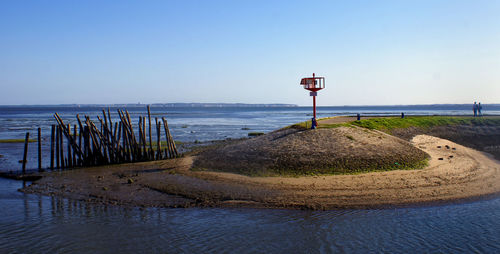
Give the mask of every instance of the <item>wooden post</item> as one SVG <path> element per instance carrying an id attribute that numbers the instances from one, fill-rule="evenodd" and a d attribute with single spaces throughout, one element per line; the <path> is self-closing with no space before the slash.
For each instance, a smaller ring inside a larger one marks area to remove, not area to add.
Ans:
<path id="1" fill-rule="evenodd" d="M 118 145 L 117 147 L 117 143 L 119 143 L 119 140 L 117 140 L 117 137 L 118 123 L 114 123 L 114 131 L 112 141 L 113 142 L 112 145 L 114 152 L 115 150 L 114 161 L 116 163 L 118 163 L 120 159 L 120 151 Z"/>
<path id="2" fill-rule="evenodd" d="M 29 136 L 29 132 L 27 132 L 25 137 L 24 152 L 22 164 L 22 173 L 25 174 L 26 172 L 27 155 L 28 150 Z"/>
<path id="3" fill-rule="evenodd" d="M 124 125 L 123 121 L 120 121 L 122 127 L 121 131 L 122 141 L 123 153 L 125 162 L 127 159 L 127 149 L 128 147 L 126 141 L 126 136 L 125 138 L 126 133 L 125 128 L 125 123 Z"/>
<path id="4" fill-rule="evenodd" d="M 60 125 L 59 132 L 59 140 L 60 144 L 59 146 L 60 150 L 61 168 L 65 169 L 64 147 L 63 149 L 63 127 L 64 126 Z"/>
<path id="5" fill-rule="evenodd" d="M 161 125 L 163 125 L 165 129 L 166 137 L 166 141 L 165 154 L 165 158 L 168 159 L 172 157 L 170 157 L 171 151 L 170 153 L 169 139 L 167 133 L 167 124 L 166 126 L 164 120 L 165 122 L 164 118 L 162 118 L 163 122 L 162 120 Z"/>
<path id="6" fill-rule="evenodd" d="M 129 128 L 128 128 L 130 136 L 131 142 L 130 143 L 132 147 L 131 148 L 133 151 L 133 157 L 137 157 L 138 151 L 137 151 L 138 149 L 137 140 L 136 140 L 134 131 L 130 115 L 127 110 L 125 111 L 126 117 L 125 121 L 126 120 L 128 124 Z"/>
<path id="7" fill-rule="evenodd" d="M 85 166 L 88 166 L 90 162 L 91 153 L 89 129 L 87 125 L 83 128 L 84 154 L 83 163 L 81 163 Z"/>
<path id="8" fill-rule="evenodd" d="M 58 126 L 56 126 L 56 136 L 55 134 L 56 140 L 56 168 L 59 169 L 60 167 L 60 143 L 59 139 L 60 135 L 60 127 Z"/>
<path id="9" fill-rule="evenodd" d="M 150 159 L 154 157 L 152 145 L 152 133 L 151 118 L 150 105 L 147 106 L 148 113 L 149 129 L 149 138 L 150 150 L 149 155 Z"/>
<path id="10" fill-rule="evenodd" d="M 170 133 L 168 126 L 167 120 L 164 118 L 162 118 L 162 119 L 164 123 L 165 131 L 168 145 L 170 150 L 170 154 L 171 154 L 170 158 L 177 157 L 178 157 L 178 152 L 174 141 L 173 138 Z"/>
<path id="11" fill-rule="evenodd" d="M 146 144 L 146 121 L 145 117 L 142 118 L 142 122 L 143 132 L 142 131 L 143 138 L 142 136 L 143 142 L 143 154 L 144 160 L 147 160 L 148 156 L 148 154 Z"/>
<path id="12" fill-rule="evenodd" d="M 68 154 L 66 166 L 69 168 L 71 168 L 73 163 L 72 154 L 71 149 L 72 151 L 72 147 L 71 140 L 69 139 L 67 139 L 67 150 L 68 150 L 67 154 Z M 67 124 L 67 128 L 70 135 L 71 135 L 71 128 L 70 124 Z"/>
<path id="13" fill-rule="evenodd" d="M 159 160 L 161 159 L 161 136 L 160 138 L 161 133 L 161 131 L 160 133 L 161 128 L 158 124 L 158 119 L 159 118 L 155 117 L 156 126 L 157 136 L 157 152 L 156 159 Z"/>
<path id="14" fill-rule="evenodd" d="M 84 153 L 84 147 L 82 145 L 82 134 L 83 136 L 82 129 L 80 128 L 77 129 L 79 130 L 78 133 L 79 139 L 78 139 L 80 150 L 81 148 L 82 153 Z M 77 164 L 78 166 L 82 166 L 82 160 L 84 155 L 83 154 L 79 154 L 77 160 Z"/>
<path id="15" fill-rule="evenodd" d="M 142 134 L 143 130 L 142 129 L 142 119 L 141 115 L 139 118 L 138 125 L 139 142 L 138 143 L 138 156 L 142 159 L 143 155 L 143 151 L 142 148 L 144 143 L 142 139 L 143 135 Z"/>
<path id="16" fill-rule="evenodd" d="M 72 147 L 73 149 L 73 167 L 76 167 L 77 165 L 77 155 L 76 157 L 77 153 L 76 150 L 73 145 Z M 75 123 L 74 128 L 73 137 L 73 141 L 76 142 L 77 134 L 77 126 Z"/>
<path id="17" fill-rule="evenodd" d="M 111 118 L 110 109 L 108 106 L 108 115 L 109 121 L 110 131 L 112 131 L 113 125 Z"/>
<path id="18" fill-rule="evenodd" d="M 54 159 L 55 137 L 55 125 L 52 125 L 51 128 L 51 136 L 50 155 L 51 153 L 50 162 L 50 169 L 53 170 L 54 168 Z"/>
<path id="19" fill-rule="evenodd" d="M 41 142 L 41 129 L 39 126 L 38 131 L 38 167 L 39 171 L 42 171 L 42 159 L 41 144 L 42 140 Z"/>
<path id="20" fill-rule="evenodd" d="M 118 123 L 118 130 L 116 136 L 117 134 L 116 143 L 116 148 L 118 153 L 120 157 L 118 162 L 122 162 L 124 157 L 123 152 L 122 146 L 120 146 L 121 138 L 122 128 L 122 124 L 120 120 Z"/>

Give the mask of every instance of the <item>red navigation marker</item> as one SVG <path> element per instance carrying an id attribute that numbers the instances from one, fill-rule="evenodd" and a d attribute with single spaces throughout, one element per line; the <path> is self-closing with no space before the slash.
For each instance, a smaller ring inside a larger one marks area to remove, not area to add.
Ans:
<path id="1" fill-rule="evenodd" d="M 325 88 L 325 78 L 323 77 L 316 77 L 314 72 L 312 76 L 313 77 L 302 78 L 300 84 L 301 85 L 305 87 L 303 88 L 310 91 L 310 96 L 314 97 L 313 98 L 313 112 L 312 125 L 312 129 L 313 129 L 317 126 L 316 117 L 316 101 L 317 91 L 321 90 L 321 89 Z"/>

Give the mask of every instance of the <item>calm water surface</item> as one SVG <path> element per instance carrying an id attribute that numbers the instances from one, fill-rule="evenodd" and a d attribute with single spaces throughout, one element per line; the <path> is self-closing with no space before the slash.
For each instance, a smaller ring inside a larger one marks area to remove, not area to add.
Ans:
<path id="1" fill-rule="evenodd" d="M 427 207 L 372 210 L 308 211 L 252 209 L 144 209 L 97 205 L 37 195 L 26 195 L 15 190 L 23 185 L 17 181 L 0 179 L 0 253 L 7 253 L 345 253 L 371 253 L 375 252 L 398 253 L 498 253 L 500 249 L 500 198 L 461 204 Z"/>
<path id="2" fill-rule="evenodd" d="M 98 205 L 45 196 L 23 194 L 17 191 L 24 183 L 0 178 L 0 253 L 444 253 L 500 253 L 500 198 L 457 204 L 391 209 L 320 211 L 277 210 L 263 209 L 164 209 L 149 208 L 145 209 Z M 308 117 L 308 108 L 300 109 L 251 109 L 222 113 L 216 110 L 197 109 L 187 112 L 178 112 L 177 119 L 172 112 L 169 119 L 173 126 L 174 137 L 185 141 L 226 136 L 243 137 L 248 131 L 241 130 L 243 125 L 254 131 L 269 131 Z M 33 113 L 5 113 L 0 110 L 0 139 L 17 135 L 45 121 L 50 126 L 52 111 L 47 110 Z M 2 145 L 0 154 L 11 154 L 0 159 L 0 167 L 5 170 L 16 164 L 6 162 L 6 158 L 15 158 L 17 144 Z M 62 114 L 74 118 L 75 109 Z M 24 125 L 13 119 L 23 119 Z M 331 110 L 324 115 L 337 113 Z M 429 110 L 422 113 L 433 114 Z M 157 114 L 166 114 L 160 110 Z"/>

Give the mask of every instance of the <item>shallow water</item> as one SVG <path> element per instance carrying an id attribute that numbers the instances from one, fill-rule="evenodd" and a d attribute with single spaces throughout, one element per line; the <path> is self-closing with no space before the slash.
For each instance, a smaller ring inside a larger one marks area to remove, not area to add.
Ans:
<path id="1" fill-rule="evenodd" d="M 23 185 L 18 181 L 0 179 L 0 253 L 7 253 L 223 253 L 227 252 L 234 253 L 363 253 L 374 252 L 397 253 L 498 253 L 500 249 L 500 198 L 478 201 L 470 203 L 412 208 L 361 210 L 313 211 L 257 209 L 193 209 L 127 208 L 92 204 L 51 197 L 25 194 L 15 191 Z"/>
<path id="2" fill-rule="evenodd" d="M 0 253 L 270 253 L 467 253 L 500 253 L 500 198 L 456 204 L 390 209 L 311 211 L 268 209 L 185 209 L 131 208 L 93 204 L 58 198 L 21 193 L 16 190 L 22 187 L 22 182 L 0 178 Z M 245 136 L 248 131 L 270 131 L 308 118 L 309 108 L 275 109 L 220 109 L 154 110 L 154 114 L 166 114 L 171 125 L 176 139 L 183 141 Z M 0 138 L 19 138 L 28 128 L 34 128 L 41 123 L 52 124 L 52 108 L 35 111 L 22 109 L 16 113 L 0 111 Z M 20 167 L 17 161 L 10 163 L 7 159 L 16 159 L 22 144 L 0 144 L 0 154 L 7 155 L 0 159 L 0 169 Z M 345 109 L 324 109 L 320 116 L 346 113 Z M 373 113 L 397 113 L 401 109 L 371 109 Z M 70 109 L 60 114 L 72 119 L 78 110 Z M 432 114 L 436 111 L 424 110 L 420 114 Z M 97 114 L 100 109 L 93 109 L 90 113 Z M 442 109 L 441 114 L 453 111 Z M 246 126 L 252 130 L 241 130 Z M 357 112 L 352 109 L 349 114 Z M 17 119 L 25 119 L 20 123 Z M 90 112 L 86 109 L 80 112 Z"/>

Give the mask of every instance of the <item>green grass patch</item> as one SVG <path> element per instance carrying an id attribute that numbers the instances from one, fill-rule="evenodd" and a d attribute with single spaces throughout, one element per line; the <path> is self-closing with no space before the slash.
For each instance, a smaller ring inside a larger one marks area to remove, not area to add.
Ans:
<path id="1" fill-rule="evenodd" d="M 351 122 L 350 124 L 361 127 L 389 132 L 393 129 L 415 127 L 424 128 L 428 128 L 436 126 L 465 125 L 500 125 L 500 118 L 484 118 L 464 117 L 442 116 L 412 116 L 403 118 L 397 117 L 386 117 L 374 118 Z"/>
<path id="2" fill-rule="evenodd" d="M 341 175 L 354 175 L 375 172 L 385 172 L 395 170 L 416 170 L 423 169 L 429 165 L 429 158 L 425 158 L 417 161 L 409 162 L 403 163 L 405 162 L 398 163 L 398 162 L 383 164 L 384 165 L 379 164 L 371 165 L 367 167 L 349 167 L 349 165 L 340 165 L 327 169 L 309 169 L 304 171 L 302 170 L 278 169 L 273 169 L 272 171 L 262 172 L 251 172 L 254 174 L 247 174 L 250 176 L 274 176 L 297 177 L 306 176 Z"/>
<path id="3" fill-rule="evenodd" d="M 324 129 L 336 128 L 343 127 L 354 127 L 349 123 L 337 123 L 335 124 L 321 124 L 317 127 L 319 128 Z"/>
<path id="4" fill-rule="evenodd" d="M 1 138 L 0 143 L 24 143 L 25 141 L 24 137 L 23 139 L 2 139 Z M 37 142 L 37 139 L 29 139 L 28 143 L 29 142 L 31 143 L 33 142 Z"/>
<path id="5" fill-rule="evenodd" d="M 282 129 L 294 128 L 295 129 L 310 129 L 311 127 L 311 120 L 307 120 L 309 121 L 306 121 L 298 123 L 288 126 Z M 352 123 L 341 123 L 329 124 L 325 124 L 321 123 L 317 128 L 322 128 L 326 129 L 342 127 L 354 127 L 350 124 Z M 325 119 L 329 119 L 327 118 L 321 118 L 323 119 L 318 119 L 318 122 Z"/>
<path id="6" fill-rule="evenodd" d="M 293 170 L 289 168 L 277 168 L 260 170 L 228 171 L 231 172 L 241 174 L 253 177 L 291 177 L 314 176 L 343 175 L 355 175 L 374 172 L 385 172 L 395 170 L 416 170 L 423 169 L 428 166 L 429 158 L 425 158 L 417 161 L 402 163 L 395 162 L 382 165 L 371 165 L 368 167 L 349 167 L 349 165 L 341 165 L 327 169 Z M 200 168 L 193 168 L 194 171 L 205 171 L 228 172 L 224 170 L 212 170 Z"/>

